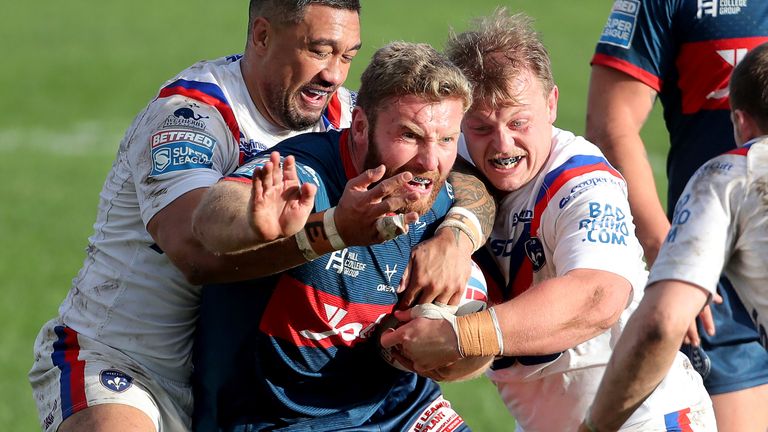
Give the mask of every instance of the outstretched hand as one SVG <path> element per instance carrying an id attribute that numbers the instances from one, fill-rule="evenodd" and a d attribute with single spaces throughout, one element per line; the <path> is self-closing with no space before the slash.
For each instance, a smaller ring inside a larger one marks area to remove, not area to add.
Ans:
<path id="1" fill-rule="evenodd" d="M 263 167 L 255 169 L 252 177 L 251 198 L 249 202 L 249 224 L 260 241 L 269 241 L 290 236 L 302 229 L 314 205 L 314 199 L 316 192 L 316 186 L 308 183 L 301 184 L 297 174 L 294 156 L 285 157 L 281 167 L 279 152 L 271 152 L 269 161 Z"/>
<path id="2" fill-rule="evenodd" d="M 387 179 L 380 181 L 386 172 L 383 164 L 376 168 L 367 170 L 348 182 L 336 208 L 334 217 L 337 230 L 346 245 L 367 245 L 380 243 L 389 239 L 376 227 L 377 220 L 404 207 L 409 203 L 418 199 L 418 195 L 414 192 L 408 192 L 403 186 L 409 182 L 413 177 L 411 173 L 407 172 L 400 173 Z M 419 215 L 415 212 L 404 213 L 404 221 L 406 225 L 417 221 Z M 372 184 L 379 181 L 377 185 L 369 189 Z"/>

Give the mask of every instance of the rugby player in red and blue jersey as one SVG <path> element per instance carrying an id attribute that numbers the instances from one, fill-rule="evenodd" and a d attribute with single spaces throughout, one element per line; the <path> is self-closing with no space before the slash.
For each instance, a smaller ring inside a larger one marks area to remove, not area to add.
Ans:
<path id="1" fill-rule="evenodd" d="M 469 83 L 455 66 L 428 45 L 393 43 L 377 51 L 363 75 L 351 127 L 340 132 L 302 135 L 283 142 L 272 149 L 287 157 L 281 165 L 277 153 L 259 155 L 239 168 L 233 176 L 211 188 L 195 215 L 195 230 L 206 245 L 226 253 L 257 247 L 272 240 L 304 255 L 299 266 L 267 277 L 217 288 L 232 294 L 212 303 L 203 298 L 197 350 L 205 354 L 196 365 L 203 398 L 209 402 L 218 428 L 225 430 L 402 431 L 456 431 L 469 429 L 441 394 L 439 386 L 430 379 L 392 367 L 380 358 L 375 332 L 378 323 L 399 304 L 397 288 L 414 246 L 435 231 L 452 204 L 452 192 L 445 180 L 455 160 L 461 119 L 472 98 Z M 393 211 L 402 216 L 401 236 L 357 215 L 371 212 L 382 215 Z M 474 369 L 482 370 L 491 358 L 476 360 Z"/>

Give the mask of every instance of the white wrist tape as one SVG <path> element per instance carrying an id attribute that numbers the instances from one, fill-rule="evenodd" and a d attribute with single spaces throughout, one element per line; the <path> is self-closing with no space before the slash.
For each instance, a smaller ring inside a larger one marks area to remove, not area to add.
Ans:
<path id="1" fill-rule="evenodd" d="M 294 236 L 299 249 L 304 257 L 308 261 L 312 261 L 320 256 L 315 252 L 310 243 L 305 231 L 302 227 Z"/>
<path id="2" fill-rule="evenodd" d="M 347 247 L 343 240 L 340 236 L 337 230 L 335 223 L 334 216 L 336 207 L 331 207 L 325 211 L 323 218 L 323 225 L 326 236 L 334 249 L 339 250 L 343 249 Z"/>
<path id="3" fill-rule="evenodd" d="M 450 323 L 454 332 L 459 353 L 461 358 L 465 357 L 459 336 L 459 331 L 457 325 L 456 317 L 449 307 L 444 306 L 431 303 L 420 304 L 412 308 L 411 313 L 412 318 L 421 317 L 436 320 L 444 319 Z"/>
<path id="4" fill-rule="evenodd" d="M 478 250 L 484 238 L 481 225 L 479 220 L 475 214 L 465 208 L 456 206 L 449 209 L 443 222 L 439 225 L 438 229 L 451 227 L 458 229 L 466 234 L 473 246 L 473 251 Z"/>
<path id="5" fill-rule="evenodd" d="M 478 218 L 474 213 L 467 209 L 459 206 L 456 206 L 449 209 L 446 215 L 446 217 L 453 214 L 461 215 L 467 218 L 471 224 L 472 227 L 479 237 L 483 238 L 482 226 Z"/>

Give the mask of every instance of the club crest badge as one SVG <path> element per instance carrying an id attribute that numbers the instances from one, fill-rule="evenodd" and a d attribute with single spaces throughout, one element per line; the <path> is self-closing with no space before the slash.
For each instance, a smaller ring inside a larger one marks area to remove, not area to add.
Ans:
<path id="1" fill-rule="evenodd" d="M 118 393 L 122 393 L 131 387 L 133 379 L 132 377 L 118 370 L 109 369 L 101 371 L 100 376 L 100 381 L 102 385 L 108 389 Z"/>
<path id="2" fill-rule="evenodd" d="M 537 237 L 532 237 L 525 242 L 524 246 L 526 255 L 530 260 L 533 266 L 533 271 L 538 272 L 546 263 L 546 259 L 542 243 Z"/>

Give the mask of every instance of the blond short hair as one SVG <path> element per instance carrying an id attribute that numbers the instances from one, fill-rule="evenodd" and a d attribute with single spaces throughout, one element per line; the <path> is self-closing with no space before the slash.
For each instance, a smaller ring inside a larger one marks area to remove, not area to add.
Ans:
<path id="1" fill-rule="evenodd" d="M 369 120 L 374 120 L 379 110 L 385 105 L 391 102 L 392 98 L 410 95 L 418 96 L 428 101 L 437 102 L 447 98 L 461 99 L 465 112 L 472 103 L 472 90 L 469 82 L 460 70 L 444 55 L 438 52 L 428 44 L 401 42 L 393 42 L 376 51 L 362 75 L 356 104 L 364 110 Z"/>
<path id="2" fill-rule="evenodd" d="M 510 82 L 525 72 L 528 71 L 541 82 L 546 98 L 554 87 L 550 57 L 538 34 L 533 28 L 531 18 L 522 13 L 509 15 L 505 8 L 498 8 L 491 16 L 477 19 L 473 23 L 473 29 L 457 34 L 452 34 L 446 45 L 446 54 L 464 73 L 474 87 L 473 95 L 476 105 L 491 108 L 496 108 L 516 102 L 517 95 L 510 93 Z"/>

